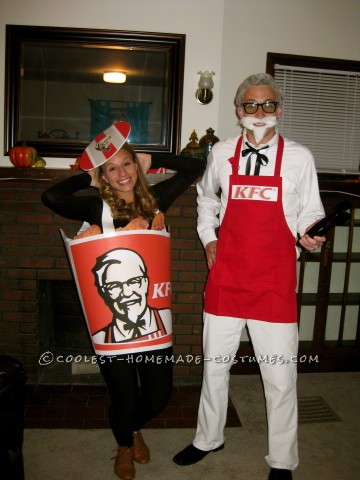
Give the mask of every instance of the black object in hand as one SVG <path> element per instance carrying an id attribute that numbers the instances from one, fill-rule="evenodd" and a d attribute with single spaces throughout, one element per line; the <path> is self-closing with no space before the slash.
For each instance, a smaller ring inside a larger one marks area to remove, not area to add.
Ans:
<path id="1" fill-rule="evenodd" d="M 335 206 L 333 212 L 325 217 L 313 226 L 306 234 L 313 238 L 315 236 L 322 236 L 329 232 L 333 227 L 342 225 L 348 221 L 351 215 L 349 211 L 352 207 L 351 202 L 343 201 Z"/>

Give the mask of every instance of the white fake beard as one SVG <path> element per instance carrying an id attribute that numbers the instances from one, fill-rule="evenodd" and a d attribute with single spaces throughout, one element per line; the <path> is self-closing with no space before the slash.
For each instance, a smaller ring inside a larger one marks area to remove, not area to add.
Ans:
<path id="1" fill-rule="evenodd" d="M 269 129 L 277 125 L 277 118 L 274 116 L 265 117 L 261 119 L 254 117 L 250 117 L 246 116 L 246 117 L 241 118 L 240 122 L 241 126 L 247 129 L 252 131 L 254 135 L 256 143 L 259 144 L 266 134 Z M 254 124 L 261 123 L 264 125 L 259 126 Z"/>

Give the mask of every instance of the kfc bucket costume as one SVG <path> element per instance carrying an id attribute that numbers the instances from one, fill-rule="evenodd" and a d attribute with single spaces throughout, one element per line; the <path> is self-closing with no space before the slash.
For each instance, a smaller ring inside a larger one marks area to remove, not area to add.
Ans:
<path id="1" fill-rule="evenodd" d="M 117 228 L 126 226 L 128 221 L 113 218 L 108 204 L 96 195 L 75 195 L 90 186 L 92 180 L 89 174 L 80 172 L 52 186 L 42 194 L 43 203 L 56 213 L 66 218 L 100 226 L 101 234 L 78 240 L 69 240 L 63 236 L 88 325 L 101 371 L 107 384 L 111 400 L 109 415 L 111 427 L 119 447 L 132 448 L 135 432 L 139 431 L 146 422 L 161 412 L 168 402 L 172 388 L 172 361 L 170 263 L 170 235 L 164 231 L 145 230 L 114 232 Z M 171 205 L 203 172 L 204 163 L 188 158 L 165 154 L 153 155 L 151 168 L 166 168 L 175 172 L 174 176 L 149 187 L 160 211 L 165 213 Z M 110 159 L 122 147 L 130 132 L 130 125 L 126 122 L 118 122 L 97 136 L 84 152 L 80 160 L 80 169 L 89 170 L 98 167 Z M 133 263 L 136 274 L 123 273 L 122 266 Z M 130 321 L 130 315 L 136 316 L 138 311 L 139 319 Z M 131 300 L 117 300 L 127 295 Z M 141 392 L 138 386 L 138 377 L 141 382 Z M 94 322 L 98 322 L 98 328 L 93 328 Z"/>
<path id="2" fill-rule="evenodd" d="M 102 234 L 75 240 L 68 239 L 61 231 L 64 242 L 95 353 L 100 356 L 110 356 L 140 353 L 172 347 L 171 288 L 170 252 L 170 234 L 164 231 L 142 230 L 115 232 L 113 227 L 111 232 L 107 231 Z M 117 266 L 121 269 L 121 283 L 112 271 Z M 104 201 L 103 218 L 106 222 L 104 212 L 110 213 L 108 206 Z M 155 256 L 154 251 L 162 253 Z"/>

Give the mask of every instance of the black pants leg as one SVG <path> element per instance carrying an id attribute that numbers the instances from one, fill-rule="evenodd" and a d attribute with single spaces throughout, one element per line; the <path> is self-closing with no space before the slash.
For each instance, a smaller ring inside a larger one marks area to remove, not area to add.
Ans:
<path id="1" fill-rule="evenodd" d="M 173 363 L 171 359 L 172 353 L 172 346 L 170 348 L 135 354 L 123 355 L 107 359 L 103 356 L 99 362 L 99 366 L 106 382 L 111 399 L 109 411 L 109 419 L 112 430 L 118 445 L 131 447 L 133 440 L 133 432 L 142 428 L 145 423 L 160 413 L 168 403 L 172 391 L 173 375 L 172 377 Z"/>

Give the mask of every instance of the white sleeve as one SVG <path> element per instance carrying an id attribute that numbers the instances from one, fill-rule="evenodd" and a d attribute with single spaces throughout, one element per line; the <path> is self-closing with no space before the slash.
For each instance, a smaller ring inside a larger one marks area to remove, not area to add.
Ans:
<path id="1" fill-rule="evenodd" d="M 197 230 L 201 241 L 204 247 L 211 241 L 218 239 L 215 231 L 219 224 L 220 198 L 218 194 L 220 186 L 216 163 L 212 152 L 210 152 L 207 162 L 207 167 L 202 178 L 197 185 L 197 211 L 198 215 L 197 224 Z"/>
<path id="2" fill-rule="evenodd" d="M 297 229 L 300 235 L 303 236 L 310 225 L 323 218 L 325 214 L 320 195 L 317 175 L 313 157 L 309 151 L 309 160 L 306 164 L 300 184 L 299 201 L 299 209 L 297 221 Z"/>

